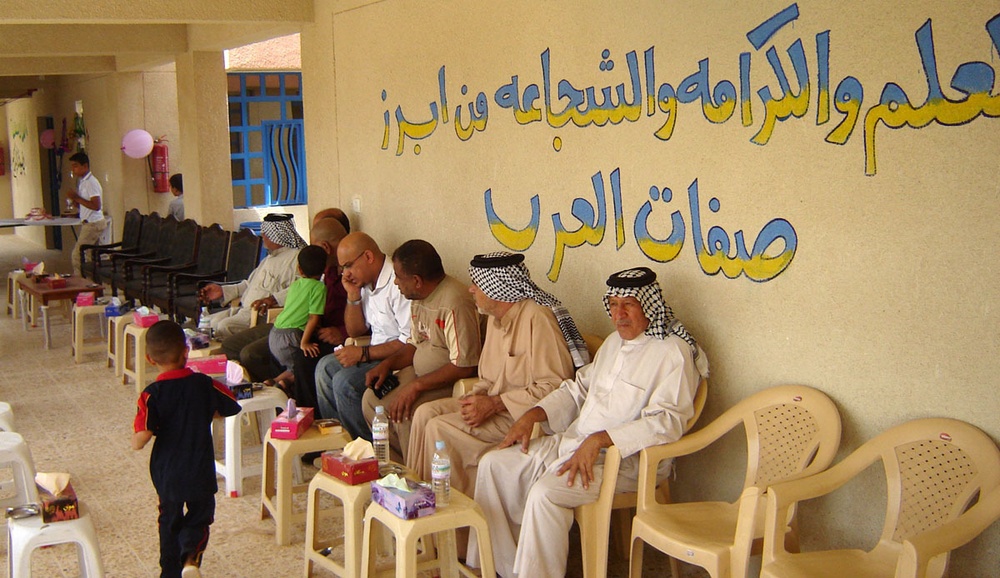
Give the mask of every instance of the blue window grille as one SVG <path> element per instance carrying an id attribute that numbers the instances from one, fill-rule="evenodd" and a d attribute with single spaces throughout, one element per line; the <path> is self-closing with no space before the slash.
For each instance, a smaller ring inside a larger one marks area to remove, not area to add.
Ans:
<path id="1" fill-rule="evenodd" d="M 235 208 L 261 207 L 302 204 L 307 204 L 304 139 L 302 115 L 301 72 L 268 72 L 264 73 L 228 73 L 229 91 L 229 113 L 233 202 Z"/>

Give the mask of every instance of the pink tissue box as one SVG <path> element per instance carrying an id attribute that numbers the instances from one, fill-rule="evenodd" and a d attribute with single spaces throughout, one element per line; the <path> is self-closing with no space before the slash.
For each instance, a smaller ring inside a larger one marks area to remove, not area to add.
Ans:
<path id="1" fill-rule="evenodd" d="M 135 324 L 142 328 L 146 328 L 150 327 L 159 321 L 159 314 L 151 313 L 147 315 L 141 315 L 138 311 L 134 311 L 133 314 Z"/>
<path id="2" fill-rule="evenodd" d="M 185 367 L 195 372 L 212 375 L 213 374 L 225 374 L 226 370 L 227 358 L 225 354 L 218 354 L 200 358 L 188 359 Z"/>
<path id="3" fill-rule="evenodd" d="M 372 500 L 402 519 L 411 519 L 426 516 L 434 513 L 436 509 L 436 500 L 432 489 L 428 486 L 419 484 L 411 480 L 405 479 L 412 492 L 404 492 L 395 488 L 389 488 L 381 486 L 375 481 L 371 481 Z"/>
<path id="4" fill-rule="evenodd" d="M 314 409 L 306 407 L 298 407 L 295 417 L 288 419 L 286 409 L 282 413 L 271 422 L 271 437 L 274 439 L 298 439 L 312 424 L 314 420 Z"/>
<path id="5" fill-rule="evenodd" d="M 76 305 L 81 307 L 86 306 L 90 306 L 94 305 L 95 297 L 94 292 L 81 292 L 76 297 Z"/>

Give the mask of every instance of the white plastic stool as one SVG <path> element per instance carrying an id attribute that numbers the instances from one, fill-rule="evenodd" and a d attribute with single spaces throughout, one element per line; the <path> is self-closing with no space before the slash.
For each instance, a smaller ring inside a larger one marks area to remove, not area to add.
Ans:
<path id="1" fill-rule="evenodd" d="M 18 279 L 23 278 L 25 274 L 23 270 L 16 270 L 8 273 L 7 282 L 6 314 L 11 315 L 14 319 L 18 318 L 20 309 L 17 297 L 18 288 L 17 283 Z"/>
<path id="2" fill-rule="evenodd" d="M 297 514 L 292 512 L 292 492 L 302 492 L 308 488 L 304 485 L 294 486 L 292 478 L 294 463 L 300 455 L 311 452 L 340 449 L 350 441 L 350 436 L 344 432 L 323 434 L 315 427 L 311 427 L 299 438 L 294 440 L 272 439 L 269 430 L 265 438 L 262 480 L 261 485 L 261 518 L 274 517 L 276 525 L 276 541 L 278 545 L 288 545 L 291 540 L 291 526 L 294 521 L 305 520 L 305 512 Z"/>
<path id="3" fill-rule="evenodd" d="M 129 313 L 124 315 L 108 317 L 106 319 L 107 327 L 106 331 L 107 341 L 107 361 L 108 367 L 114 367 L 116 377 L 120 377 L 123 375 L 124 363 L 123 348 L 124 350 L 124 330 L 126 326 L 134 322 L 134 316 Z"/>
<path id="4" fill-rule="evenodd" d="M 215 460 L 215 470 L 225 478 L 227 494 L 231 497 L 237 497 L 242 494 L 242 478 L 261 474 L 261 466 L 257 465 L 244 469 L 242 462 L 242 443 L 241 426 L 244 415 L 248 417 L 257 411 L 260 439 L 264 439 L 275 416 L 275 408 L 283 408 L 287 403 L 287 396 L 279 388 L 265 387 L 259 391 L 255 391 L 252 398 L 237 401 L 243 409 L 237 415 L 226 417 L 224 422 L 225 448 L 224 461 Z"/>
<path id="5" fill-rule="evenodd" d="M 129 377 L 136 382 L 136 394 L 141 393 L 146 386 L 146 375 L 149 364 L 146 359 L 146 350 L 145 335 L 148 329 L 134 324 L 125 326 L 121 347 L 122 353 L 122 385 L 128 384 Z"/>
<path id="6" fill-rule="evenodd" d="M 72 336 L 71 349 L 73 353 L 75 363 L 81 363 L 86 353 L 100 352 L 106 350 L 106 343 L 103 339 L 87 343 L 84 337 L 85 329 L 85 321 L 88 316 L 98 315 L 102 338 L 107 330 L 105 319 L 105 305 L 78 306 L 74 304 L 72 316 Z"/>
<path id="7" fill-rule="evenodd" d="M 417 572 L 432 568 L 439 568 L 441 576 L 476 575 L 458 560 L 454 529 L 468 526 L 475 530 L 480 553 L 482 570 L 480 575 L 484 578 L 495 577 L 492 548 L 488 526 L 482 511 L 477 503 L 452 487 L 449 504 L 437 508 L 434 514 L 405 521 L 373 501 L 365 512 L 361 576 L 366 577 L 374 574 L 375 551 L 372 540 L 373 522 L 377 520 L 394 534 L 396 541 L 395 574 L 397 578 L 416 577 Z M 437 553 L 436 559 L 420 563 L 417 557 L 417 539 L 427 534 L 433 534 Z"/>
<path id="8" fill-rule="evenodd" d="M 39 499 L 34 479 L 36 473 L 34 463 L 29 448 L 21 435 L 14 432 L 0 432 L 0 509 L 34 503 L 38 503 Z"/>
<path id="9" fill-rule="evenodd" d="M 10 404 L 6 402 L 0 402 L 0 431 L 7 432 L 15 432 L 14 419 L 13 413 Z"/>
<path id="10" fill-rule="evenodd" d="M 104 576 L 96 530 L 84 506 L 80 502 L 79 507 L 80 518 L 50 523 L 44 523 L 41 515 L 18 519 L 12 517 L 8 521 L 8 556 L 9 577 L 14 578 L 31 578 L 30 560 L 32 551 L 36 548 L 66 543 L 76 543 L 81 576 L 91 578 L 99 578 Z"/>

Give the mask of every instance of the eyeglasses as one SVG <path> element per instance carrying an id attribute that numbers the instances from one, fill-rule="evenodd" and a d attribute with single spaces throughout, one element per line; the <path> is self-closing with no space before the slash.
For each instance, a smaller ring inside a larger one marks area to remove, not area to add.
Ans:
<path id="1" fill-rule="evenodd" d="M 347 263 L 338 266 L 338 271 L 342 274 L 346 270 L 352 268 L 356 261 L 364 255 L 366 251 L 362 251 L 358 256 L 351 260 Z"/>

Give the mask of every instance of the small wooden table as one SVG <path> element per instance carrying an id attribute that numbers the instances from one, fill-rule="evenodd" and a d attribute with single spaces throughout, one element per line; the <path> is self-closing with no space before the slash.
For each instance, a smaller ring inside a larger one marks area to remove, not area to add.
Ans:
<path id="1" fill-rule="evenodd" d="M 90 291 L 94 292 L 96 298 L 102 296 L 104 290 L 103 286 L 81 277 L 74 276 L 66 278 L 66 286 L 53 289 L 49 283 L 44 281 L 36 282 L 35 278 L 19 278 L 17 281 L 19 289 L 28 295 L 32 301 L 37 301 L 40 305 L 44 335 L 44 349 L 51 349 L 51 339 L 48 315 L 48 306 L 50 302 L 62 300 L 74 300 L 79 293 Z M 24 330 L 27 331 L 27 313 L 28 305 L 23 295 L 20 302 Z M 34 321 L 33 310 L 32 312 L 32 321 Z"/>

